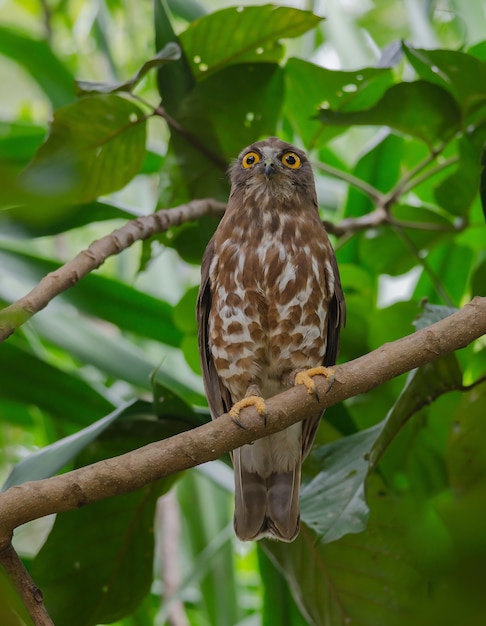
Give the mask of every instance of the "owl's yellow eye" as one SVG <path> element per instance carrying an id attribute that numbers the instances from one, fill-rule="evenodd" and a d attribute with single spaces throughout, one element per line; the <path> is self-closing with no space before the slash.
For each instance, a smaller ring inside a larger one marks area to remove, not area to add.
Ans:
<path id="1" fill-rule="evenodd" d="M 287 152 L 282 156 L 281 160 L 284 165 L 292 169 L 297 169 L 301 167 L 301 159 L 296 153 L 292 152 Z"/>
<path id="2" fill-rule="evenodd" d="M 242 162 L 242 167 L 246 169 L 253 167 L 256 164 L 260 161 L 260 157 L 256 152 L 252 151 L 250 151 L 243 157 Z"/>

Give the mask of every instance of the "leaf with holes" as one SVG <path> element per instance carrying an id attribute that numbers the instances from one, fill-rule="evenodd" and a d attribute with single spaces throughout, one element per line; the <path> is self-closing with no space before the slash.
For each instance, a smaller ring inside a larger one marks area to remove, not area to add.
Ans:
<path id="1" fill-rule="evenodd" d="M 24 184 L 39 195 L 58 196 L 71 205 L 90 201 L 101 195 L 117 190 L 125 186 L 140 170 L 145 154 L 145 127 L 146 117 L 138 106 L 124 97 L 113 94 L 86 97 L 55 112 L 47 140 L 39 149 L 32 163 L 24 172 Z"/>
<path id="2" fill-rule="evenodd" d="M 201 81 L 226 66 L 250 62 L 278 62 L 283 58 L 284 47 L 279 43 L 279 39 L 297 37 L 317 26 L 322 19 L 311 12 L 268 4 L 263 6 L 248 7 L 238 6 L 217 11 L 194 22 L 180 35 L 180 41 L 195 78 Z"/>

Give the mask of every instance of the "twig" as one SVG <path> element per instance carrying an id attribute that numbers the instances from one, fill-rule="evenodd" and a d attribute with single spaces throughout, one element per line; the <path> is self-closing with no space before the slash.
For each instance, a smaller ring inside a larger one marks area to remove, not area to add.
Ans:
<path id="1" fill-rule="evenodd" d="M 320 377 L 315 378 L 319 401 L 302 386 L 296 386 L 266 401 L 267 415 L 264 423 L 253 407 L 242 410 L 239 419 L 246 428 L 241 428 L 226 414 L 211 422 L 162 441 L 157 442 L 118 457 L 112 458 L 48 479 L 24 483 L 0 494 L 0 550 L 8 547 L 14 528 L 29 521 L 54 513 L 71 510 L 109 497 L 133 491 L 155 480 L 219 457 L 226 452 L 283 429 L 305 418 L 311 412 L 315 413 L 346 399 L 368 391 L 397 376 L 464 347 L 486 333 L 486 298 L 477 297 L 458 312 L 436 323 L 394 342 L 385 344 L 373 352 L 335 368 L 335 383 L 329 391 L 326 378 Z"/>
<path id="2" fill-rule="evenodd" d="M 355 188 L 361 191 L 369 197 L 375 204 L 379 206 L 383 205 L 385 195 L 376 188 L 359 178 L 351 174 L 338 169 L 328 164 L 317 161 L 312 161 L 313 166 L 351 185 Z"/>
<path id="3" fill-rule="evenodd" d="M 53 622 L 48 614 L 43 602 L 43 598 L 42 593 L 35 584 L 18 555 L 9 541 L 0 551 L 0 562 L 16 589 L 24 604 L 35 626 L 54 626 Z"/>
<path id="4" fill-rule="evenodd" d="M 391 207 L 404 193 L 418 184 L 416 181 L 416 176 L 426 168 L 429 164 L 433 162 L 446 146 L 446 142 L 442 142 L 434 149 L 419 163 L 402 177 L 398 182 L 393 189 L 388 192 L 384 197 L 384 202 L 383 207 L 389 211 Z M 420 182 L 432 175 L 436 173 L 434 170 L 433 174 L 426 172 L 423 177 L 421 177 Z"/>
<path id="5" fill-rule="evenodd" d="M 192 145 L 203 154 L 209 158 L 214 164 L 225 172 L 228 168 L 228 162 L 220 156 L 209 149 L 207 145 L 204 143 L 196 136 L 184 127 L 174 118 L 168 113 L 162 105 L 154 106 L 144 99 L 137 95 L 132 94 L 133 97 L 153 111 L 153 115 L 163 118 L 172 129 L 176 131 L 179 135 L 183 137 Z"/>
<path id="6" fill-rule="evenodd" d="M 70 261 L 55 271 L 46 276 L 26 295 L 16 302 L 0 311 L 0 342 L 6 339 L 21 325 L 46 306 L 53 298 L 74 285 L 82 278 L 95 269 L 101 266 L 107 257 L 114 255 L 131 246 L 135 241 L 147 239 L 155 233 L 163 232 L 172 226 L 179 225 L 185 221 L 194 220 L 206 215 L 222 215 L 226 205 L 211 199 L 196 200 L 174 208 L 160 210 L 151 215 L 140 217 L 131 221 L 108 235 L 94 242 Z"/>

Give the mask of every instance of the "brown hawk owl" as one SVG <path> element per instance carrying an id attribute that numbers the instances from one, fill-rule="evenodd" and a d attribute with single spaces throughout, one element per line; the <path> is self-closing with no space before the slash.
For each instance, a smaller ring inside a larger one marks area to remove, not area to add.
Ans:
<path id="1" fill-rule="evenodd" d="M 264 400 L 295 384 L 305 384 L 311 393 L 316 390 L 311 376 L 323 374 L 330 378 L 332 372 L 324 367 L 336 363 L 340 329 L 345 320 L 345 303 L 335 256 L 325 229 L 319 217 L 315 185 L 311 166 L 303 151 L 277 138 L 273 137 L 245 148 L 230 169 L 231 191 L 226 211 L 205 252 L 202 263 L 202 280 L 198 300 L 199 345 L 204 383 L 213 420 L 227 411 L 236 419 L 241 408 L 253 404 L 264 415 Z M 291 542 L 299 532 L 299 495 L 301 464 L 312 444 L 321 416 L 319 410 L 291 427 L 233 451 L 232 456 L 235 473 L 235 532 L 242 541 L 270 537 Z"/>

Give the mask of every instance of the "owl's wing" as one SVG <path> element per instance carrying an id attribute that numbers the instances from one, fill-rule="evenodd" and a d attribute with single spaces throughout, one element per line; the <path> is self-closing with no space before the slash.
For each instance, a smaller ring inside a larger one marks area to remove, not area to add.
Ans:
<path id="1" fill-rule="evenodd" d="M 330 248 L 331 256 L 330 260 L 334 278 L 334 293 L 332 298 L 328 305 L 327 341 L 323 364 L 325 366 L 331 366 L 336 363 L 339 347 L 340 329 L 345 325 L 346 317 L 346 309 L 345 300 L 336 259 L 334 252 Z M 302 440 L 302 453 L 303 459 L 307 455 L 313 443 L 322 415 L 320 412 L 319 414 L 308 417 L 303 421 Z"/>
<path id="2" fill-rule="evenodd" d="M 207 247 L 202 260 L 201 269 L 201 284 L 198 296 L 196 312 L 198 325 L 198 342 L 202 372 L 203 381 L 212 418 L 214 419 L 225 413 L 231 408 L 232 404 L 229 392 L 222 384 L 217 374 L 209 346 L 208 337 L 208 321 L 212 298 L 209 272 L 214 253 L 214 243 L 212 239 Z"/>

